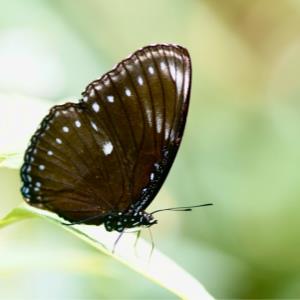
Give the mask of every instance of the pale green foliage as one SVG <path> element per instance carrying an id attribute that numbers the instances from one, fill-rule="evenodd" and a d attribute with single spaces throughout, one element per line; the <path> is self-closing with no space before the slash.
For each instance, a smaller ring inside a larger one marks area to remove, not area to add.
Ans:
<path id="1" fill-rule="evenodd" d="M 124 234 L 116 246 L 114 253 L 112 251 L 116 239 L 118 234 L 106 232 L 104 228 L 100 228 L 96 226 L 78 225 L 70 226 L 62 225 L 63 220 L 58 217 L 54 214 L 30 207 L 26 204 L 14 209 L 5 217 L 0 222 L 0 228 L 16 222 L 35 217 L 41 217 L 60 226 L 92 246 L 131 268 L 137 272 L 167 289 L 176 295 L 183 299 L 198 299 L 209 300 L 213 299 L 198 281 L 181 268 L 174 262 L 156 249 L 151 253 L 151 247 L 147 242 L 140 238 L 136 246 L 134 236 L 128 234 Z"/>

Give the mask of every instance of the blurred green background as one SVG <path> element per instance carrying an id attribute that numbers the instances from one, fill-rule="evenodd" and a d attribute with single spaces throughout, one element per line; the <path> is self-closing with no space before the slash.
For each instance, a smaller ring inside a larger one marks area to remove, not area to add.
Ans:
<path id="1" fill-rule="evenodd" d="M 1 1 L 0 24 L 0 93 L 4 95 L 16 94 L 56 102 L 62 99 L 77 100 L 86 85 L 136 49 L 151 43 L 177 43 L 189 48 L 193 65 L 193 81 L 190 110 L 184 140 L 173 168 L 162 190 L 150 209 L 213 202 L 215 206 L 196 210 L 191 213 L 179 213 L 165 212 L 158 216 L 160 223 L 152 228 L 156 247 L 171 257 L 192 274 L 217 298 L 300 298 L 300 243 L 299 238 L 300 182 L 300 83 L 300 0 L 273 1 L 267 0 L 177 0 L 148 1 L 144 0 L 76 0 L 26 0 Z M 0 233 L 0 299 L 175 299 L 173 295 L 109 258 L 97 252 L 58 227 L 38 220 L 31 220 L 5 228 Z M 22 201 L 19 191 L 20 183 L 18 171 L 1 168 L 0 173 L 0 215 L 4 216 L 8 211 Z M 18 125 L 22 127 L 23 118 L 18 117 Z M 5 105 L 5 97 L 0 97 L 1 106 Z M 15 138 L 22 134 L 17 130 Z"/>

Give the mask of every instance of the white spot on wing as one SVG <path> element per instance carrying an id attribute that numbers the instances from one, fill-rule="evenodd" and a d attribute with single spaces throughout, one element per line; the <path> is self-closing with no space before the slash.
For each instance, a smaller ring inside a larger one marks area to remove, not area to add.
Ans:
<path id="1" fill-rule="evenodd" d="M 167 140 L 169 137 L 170 131 L 170 127 L 168 123 L 166 121 L 165 126 L 165 139 Z"/>
<path id="2" fill-rule="evenodd" d="M 108 102 L 113 103 L 114 101 L 114 96 L 110 95 L 108 95 L 107 98 Z"/>
<path id="3" fill-rule="evenodd" d="M 105 144 L 104 142 L 103 148 L 102 148 L 105 155 L 107 155 L 111 154 L 111 153 L 113 150 L 113 146 L 111 142 L 106 142 Z"/>
<path id="4" fill-rule="evenodd" d="M 125 90 L 125 94 L 129 97 L 131 96 L 131 92 L 130 89 L 126 88 Z"/>
<path id="5" fill-rule="evenodd" d="M 100 107 L 98 103 L 94 102 L 92 106 L 92 107 L 95 112 L 99 112 L 100 108 Z"/>
<path id="6" fill-rule="evenodd" d="M 37 182 L 34 184 L 38 187 L 41 187 L 41 182 Z"/>
<path id="7" fill-rule="evenodd" d="M 151 109 L 147 107 L 146 110 L 146 114 L 149 126 L 152 127 L 153 126 L 152 121 L 152 110 Z"/>
<path id="8" fill-rule="evenodd" d="M 69 128 L 66 126 L 65 125 L 62 129 L 63 131 L 67 133 L 68 131 L 69 133 Z"/>
<path id="9" fill-rule="evenodd" d="M 54 153 L 50 150 L 46 153 L 50 156 L 54 155 L 52 154 Z"/>
<path id="10" fill-rule="evenodd" d="M 58 144 L 62 144 L 62 140 L 60 138 L 56 138 L 56 143 Z"/>
<path id="11" fill-rule="evenodd" d="M 162 61 L 160 64 L 161 70 L 165 70 L 166 69 L 166 65 L 165 62 Z"/>
<path id="12" fill-rule="evenodd" d="M 171 65 L 170 68 L 170 72 L 173 80 L 177 79 L 176 78 L 176 70 L 174 65 Z"/>
<path id="13" fill-rule="evenodd" d="M 171 129 L 170 134 L 170 141 L 172 141 L 172 143 L 175 139 L 175 134 L 173 129 Z"/>
<path id="14" fill-rule="evenodd" d="M 154 68 L 151 66 L 149 66 L 148 69 L 149 72 L 152 76 L 154 73 Z"/>
<path id="15" fill-rule="evenodd" d="M 161 116 L 157 116 L 157 132 L 160 133 L 162 129 L 162 117 Z"/>
<path id="16" fill-rule="evenodd" d="M 91 99 L 92 98 L 95 97 L 95 93 L 94 89 L 91 89 L 90 94 Z"/>
<path id="17" fill-rule="evenodd" d="M 75 126 L 79 128 L 80 126 L 81 128 L 81 122 L 78 120 L 75 121 Z"/>
<path id="18" fill-rule="evenodd" d="M 140 76 L 138 76 L 138 80 L 137 78 L 138 84 L 142 86 L 143 84 L 143 78 Z"/>
<path id="19" fill-rule="evenodd" d="M 39 165 L 39 170 L 41 170 L 41 171 L 45 169 L 45 166 L 43 165 Z"/>
<path id="20" fill-rule="evenodd" d="M 90 122 L 92 126 L 95 131 L 98 131 L 98 128 L 96 124 L 92 121 Z"/>
<path id="21" fill-rule="evenodd" d="M 176 80 L 177 93 L 180 94 L 181 92 L 183 80 L 183 76 L 182 72 L 177 72 L 176 75 L 177 75 Z"/>

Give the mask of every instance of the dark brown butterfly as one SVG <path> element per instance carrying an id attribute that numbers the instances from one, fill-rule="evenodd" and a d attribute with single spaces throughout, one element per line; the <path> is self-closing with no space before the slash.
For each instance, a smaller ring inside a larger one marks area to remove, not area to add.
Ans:
<path id="1" fill-rule="evenodd" d="M 188 109 L 191 84 L 191 61 L 187 50 L 180 46 L 159 44 L 146 47 L 137 51 L 99 79 L 89 84 L 83 94 L 83 99 L 76 103 L 68 103 L 53 107 L 42 122 L 40 127 L 31 139 L 30 145 L 27 150 L 21 172 L 23 184 L 21 191 L 26 201 L 33 206 L 54 212 L 72 223 L 103 224 L 108 231 L 116 230 L 122 233 L 124 229 L 143 225 L 149 227 L 157 222 L 151 214 L 144 212 L 158 192 L 165 179 L 174 160 L 182 138 Z"/>

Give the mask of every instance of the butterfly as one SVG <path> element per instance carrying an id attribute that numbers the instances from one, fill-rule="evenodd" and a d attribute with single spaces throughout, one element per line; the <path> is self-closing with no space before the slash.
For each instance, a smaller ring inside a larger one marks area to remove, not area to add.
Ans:
<path id="1" fill-rule="evenodd" d="M 72 224 L 80 223 L 99 225 L 104 224 L 106 230 L 122 232 L 127 228 L 142 226 L 149 227 L 158 222 L 153 215 L 145 211 L 160 189 L 172 165 L 181 142 L 188 112 L 191 84 L 191 61 L 188 51 L 181 46 L 168 44 L 149 45 L 138 50 L 118 64 L 110 71 L 88 85 L 77 103 L 70 102 L 63 105 L 54 106 L 42 121 L 40 126 L 31 139 L 30 144 L 26 151 L 21 171 L 22 186 L 21 192 L 26 202 L 32 206 L 54 212 Z"/>

